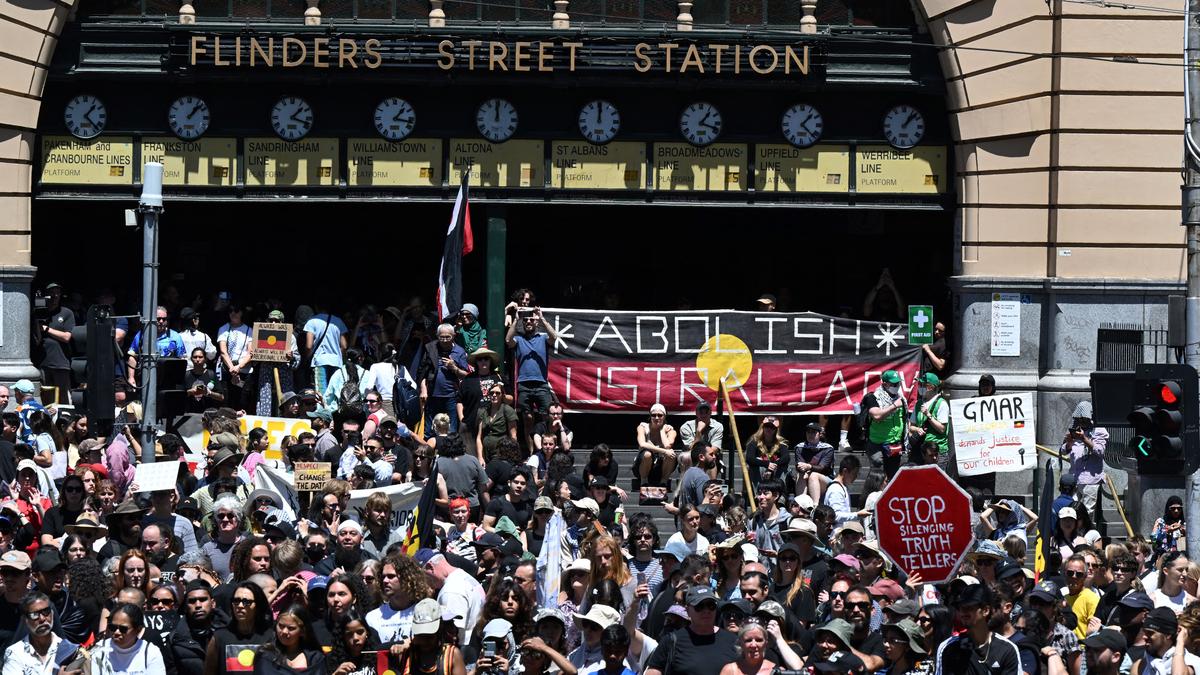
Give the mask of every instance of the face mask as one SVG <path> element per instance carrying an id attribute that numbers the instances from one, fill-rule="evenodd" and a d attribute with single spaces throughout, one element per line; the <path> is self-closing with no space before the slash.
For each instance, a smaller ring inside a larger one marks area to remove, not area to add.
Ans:
<path id="1" fill-rule="evenodd" d="M 884 391 L 890 395 L 893 396 L 897 395 L 900 387 L 896 384 L 884 384 L 883 387 Z"/>

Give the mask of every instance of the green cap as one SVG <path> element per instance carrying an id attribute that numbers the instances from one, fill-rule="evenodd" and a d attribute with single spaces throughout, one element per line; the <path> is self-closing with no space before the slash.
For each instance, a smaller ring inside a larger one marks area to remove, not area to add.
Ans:
<path id="1" fill-rule="evenodd" d="M 901 382 L 901 378 L 898 372 L 894 370 L 887 370 L 882 375 L 882 381 L 891 384 L 898 384 Z"/>
<path id="2" fill-rule="evenodd" d="M 941 379 L 935 374 L 931 372 L 927 372 L 921 375 L 919 382 L 932 387 L 939 387 L 942 383 Z"/>

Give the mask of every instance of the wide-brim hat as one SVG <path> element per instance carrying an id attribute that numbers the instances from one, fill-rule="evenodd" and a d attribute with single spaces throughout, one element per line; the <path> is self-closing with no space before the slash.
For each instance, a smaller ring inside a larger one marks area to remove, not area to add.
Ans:
<path id="1" fill-rule="evenodd" d="M 494 368 L 498 366 L 500 361 L 498 353 L 485 347 L 481 347 L 470 354 L 467 359 L 468 363 L 472 365 L 480 358 L 486 358 L 490 359 Z"/>
<path id="2" fill-rule="evenodd" d="M 894 623 L 886 623 L 881 627 L 881 631 L 888 628 L 892 628 L 899 631 L 906 636 L 909 642 L 909 650 L 915 653 L 923 655 L 927 653 L 923 644 L 924 640 L 924 634 L 922 629 L 917 623 L 910 619 L 905 619 Z"/>
<path id="3" fill-rule="evenodd" d="M 240 463 L 245 456 L 241 453 L 234 452 L 223 446 L 215 455 L 211 463 L 214 468 L 228 461 L 233 460 L 235 464 Z"/>
<path id="4" fill-rule="evenodd" d="M 75 523 L 66 525 L 64 527 L 65 532 L 69 534 L 77 534 L 85 532 L 99 536 L 107 535 L 108 529 L 105 525 L 101 525 L 91 518 L 84 518 L 82 517 L 77 519 Z"/>
<path id="5" fill-rule="evenodd" d="M 125 501 L 118 505 L 115 510 L 106 517 L 106 523 L 110 529 L 113 527 L 113 519 L 133 515 L 144 516 L 149 510 L 139 507 L 135 501 L 129 501 Z"/>

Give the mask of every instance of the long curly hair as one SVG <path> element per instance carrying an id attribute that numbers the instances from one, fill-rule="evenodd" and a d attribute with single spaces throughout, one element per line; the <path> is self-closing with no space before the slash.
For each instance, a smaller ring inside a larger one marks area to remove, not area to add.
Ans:
<path id="1" fill-rule="evenodd" d="M 103 573 L 100 564 L 96 559 L 88 557 L 73 562 L 68 565 L 68 589 L 71 598 L 77 602 L 90 599 L 102 603 L 113 595 L 113 578 Z"/>
<path id="2" fill-rule="evenodd" d="M 485 600 L 485 604 L 475 628 L 475 635 L 481 638 L 483 629 L 490 620 L 497 618 L 503 618 L 510 621 L 516 644 L 519 644 L 532 634 L 534 609 L 527 596 L 517 581 L 510 577 L 504 577 L 492 585 Z M 516 599 L 518 609 L 515 616 L 510 619 L 504 615 L 500 604 L 511 596 Z"/>
<path id="3" fill-rule="evenodd" d="M 433 596 L 423 569 L 414 559 L 408 556 L 399 554 L 385 558 L 381 564 L 379 573 L 382 587 L 383 567 L 392 566 L 397 576 L 400 592 L 409 597 L 414 604 L 425 598 L 429 598 Z"/>
<path id="4" fill-rule="evenodd" d="M 370 608 L 367 605 L 367 597 L 368 593 L 365 585 L 360 578 L 347 574 L 339 574 L 329 578 L 327 588 L 328 594 L 328 587 L 336 583 L 344 585 L 349 589 L 354 599 L 351 609 L 355 610 L 365 617 Z M 325 620 L 331 625 L 334 621 L 327 603 Z"/>
<path id="5" fill-rule="evenodd" d="M 233 546 L 230 556 L 230 568 L 235 582 L 242 581 L 251 576 L 245 568 L 250 560 L 253 549 L 258 546 L 263 546 L 271 550 L 265 537 L 252 536 L 243 539 Z"/>
<path id="6" fill-rule="evenodd" d="M 362 652 L 379 650 L 380 646 L 373 636 L 363 614 L 359 613 L 356 608 L 352 608 L 331 626 L 332 641 L 330 657 L 327 663 L 334 669 L 344 663 L 349 662 L 358 667 L 365 665 L 362 654 L 355 656 L 350 653 L 346 643 L 346 630 L 350 623 L 359 622 L 367 631 L 367 641 Z"/>

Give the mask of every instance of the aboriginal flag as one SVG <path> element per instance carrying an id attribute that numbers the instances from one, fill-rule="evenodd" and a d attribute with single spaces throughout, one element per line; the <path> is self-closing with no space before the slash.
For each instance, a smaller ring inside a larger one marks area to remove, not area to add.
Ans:
<path id="1" fill-rule="evenodd" d="M 1038 530 L 1038 537 L 1035 550 L 1035 570 L 1036 578 L 1040 581 L 1045 569 L 1053 541 L 1052 517 L 1053 511 L 1052 507 L 1055 496 L 1055 486 L 1053 469 L 1051 460 L 1047 460 L 1044 469 L 1045 480 L 1040 497 Z"/>
<path id="2" fill-rule="evenodd" d="M 435 546 L 434 523 L 435 500 L 438 490 L 438 481 L 439 473 L 436 461 L 432 467 L 409 523 L 408 531 L 403 542 L 403 552 L 411 557 L 421 548 L 431 548 Z"/>
<path id="3" fill-rule="evenodd" d="M 470 173 L 469 169 L 463 175 L 445 240 L 443 258 L 441 262 L 436 300 L 439 320 L 443 320 L 458 313 L 462 304 L 462 257 L 473 251 L 473 233 L 470 219 L 468 194 Z"/>
<path id="4" fill-rule="evenodd" d="M 226 672 L 253 672 L 254 668 L 254 661 L 256 650 L 260 648 L 260 645 L 247 644 L 228 644 L 225 647 Z"/>
<path id="5" fill-rule="evenodd" d="M 256 351 L 278 352 L 287 353 L 287 334 L 285 330 L 261 329 L 258 332 L 257 342 L 255 347 Z"/>

